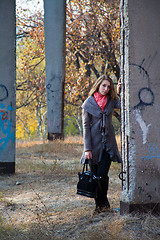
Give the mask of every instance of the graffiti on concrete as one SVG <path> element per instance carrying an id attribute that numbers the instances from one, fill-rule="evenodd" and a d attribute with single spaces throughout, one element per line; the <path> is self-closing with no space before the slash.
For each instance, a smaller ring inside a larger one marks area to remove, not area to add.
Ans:
<path id="1" fill-rule="evenodd" d="M 47 93 L 47 97 L 48 101 L 54 101 L 52 100 L 56 101 L 56 100 L 59 95 L 60 90 L 56 90 L 55 88 L 59 87 L 60 84 L 62 80 L 62 76 L 58 76 L 54 75 L 49 81 L 47 85 L 46 84 Z"/>
<path id="2" fill-rule="evenodd" d="M 58 75 L 54 74 L 49 80 L 47 85 L 46 86 L 47 94 L 47 98 L 48 116 L 48 132 L 50 132 L 56 134 L 60 134 L 62 130 L 61 131 L 63 123 L 62 116 L 61 112 L 63 107 L 63 79 L 62 75 Z"/>
<path id="3" fill-rule="evenodd" d="M 149 69 L 154 61 L 156 57 L 158 54 L 157 50 L 153 55 L 152 57 L 151 54 L 148 58 L 148 59 L 143 58 L 141 63 L 139 64 L 134 63 L 130 63 L 131 66 L 136 67 L 138 71 L 142 77 L 144 80 L 145 78 L 147 82 L 146 85 L 148 89 L 151 89 L 151 81 L 149 73 Z"/>
<path id="4" fill-rule="evenodd" d="M 154 95 L 153 91 L 149 88 L 147 87 L 143 87 L 145 88 L 141 88 L 138 93 L 139 102 L 135 107 L 134 105 L 134 109 L 138 109 L 143 110 L 146 106 L 153 105 L 154 103 Z"/>
<path id="5" fill-rule="evenodd" d="M 134 116 L 142 131 L 143 144 L 146 144 L 147 140 L 147 136 L 149 131 L 149 127 L 151 127 L 151 123 L 147 125 L 142 116 L 142 111 L 145 110 L 145 107 L 152 106 L 154 103 L 154 94 L 152 90 L 150 84 L 151 86 L 150 76 L 148 72 L 149 67 L 151 66 L 157 54 L 157 52 L 156 51 L 152 58 L 150 55 L 146 61 L 144 58 L 140 64 L 131 63 L 130 65 L 137 68 L 143 79 L 143 80 L 146 79 L 146 86 L 141 88 L 138 92 L 138 96 L 139 102 L 138 104 L 134 106 L 133 111 Z M 144 65 L 149 65 L 145 67 Z"/>
<path id="6" fill-rule="evenodd" d="M 8 90 L 5 85 L 1 84 L 0 85 L 0 101 L 2 101 L 8 98 Z"/>
<path id="7" fill-rule="evenodd" d="M 152 159 L 156 158 L 160 158 L 160 155 L 157 145 L 153 143 L 150 143 L 148 146 L 148 155 L 143 157 L 140 157 L 145 160 L 150 160 L 150 164 L 152 165 Z"/>
<path id="8" fill-rule="evenodd" d="M 55 93 L 59 91 L 58 90 L 54 90 L 53 91 L 52 86 L 49 82 L 49 84 L 47 84 L 46 89 L 47 87 L 48 92 L 47 90 L 48 96 L 47 94 L 48 100 L 49 101 L 50 101 L 54 99 L 55 97 Z"/>
<path id="9" fill-rule="evenodd" d="M 15 133 L 16 132 L 12 131 L 12 123 L 8 118 L 8 113 L 12 111 L 14 111 L 14 110 L 9 104 L 6 109 L 5 106 L 3 103 L 0 103 L 0 137 L 1 135 L 0 140 L 0 151 L 4 150 L 10 140 L 15 141 Z"/>
<path id="10" fill-rule="evenodd" d="M 140 186 L 139 185 L 138 190 L 139 194 L 143 193 L 144 191 L 144 189 Z"/>
<path id="11" fill-rule="evenodd" d="M 137 109 L 136 108 L 133 112 L 133 113 L 135 116 L 136 120 L 139 124 L 140 127 L 142 131 L 143 144 L 145 144 L 147 141 L 147 133 L 148 135 L 149 127 L 152 125 L 150 124 L 146 125 L 145 121 L 143 119 L 139 110 Z"/>

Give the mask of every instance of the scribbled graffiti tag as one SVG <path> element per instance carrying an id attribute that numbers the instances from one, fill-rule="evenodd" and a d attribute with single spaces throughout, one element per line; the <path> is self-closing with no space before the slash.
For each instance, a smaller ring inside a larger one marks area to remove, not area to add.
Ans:
<path id="1" fill-rule="evenodd" d="M 6 109 L 5 110 L 5 105 L 1 103 L 0 104 L 0 134 L 2 137 L 0 139 L 0 150 L 4 150 L 4 149 L 8 143 L 9 141 L 10 140 L 15 141 L 15 133 L 16 132 L 12 131 L 11 121 L 8 119 L 7 114 L 8 111 L 14 111 L 14 109 L 10 106 L 8 105 Z"/>
<path id="2" fill-rule="evenodd" d="M 136 108 L 133 112 L 133 113 L 135 116 L 136 120 L 139 124 L 140 127 L 142 131 L 143 143 L 144 145 L 147 141 L 147 134 L 148 136 L 149 127 L 151 127 L 151 124 L 146 125 L 146 124 L 141 115 L 139 110 L 137 109 Z"/>
<path id="3" fill-rule="evenodd" d="M 151 106 L 155 103 L 154 102 L 155 99 L 153 91 L 151 90 L 150 81 L 150 77 L 148 71 L 149 68 L 153 62 L 157 54 L 157 52 L 156 51 L 152 58 L 150 55 L 149 57 L 146 61 L 144 58 L 140 64 L 132 63 L 130 63 L 130 65 L 138 69 L 139 73 L 141 74 L 142 78 L 147 80 L 146 84 L 146 87 L 143 87 L 139 90 L 138 95 L 139 102 L 138 104 L 134 106 L 133 111 L 134 116 L 142 131 L 143 143 L 144 144 L 146 144 L 147 140 L 147 136 L 149 131 L 149 127 L 151 127 L 151 123 L 148 124 L 144 121 L 142 111 L 145 110 L 146 107 Z M 145 69 L 144 65 L 148 64 L 148 67 L 146 68 Z"/>
<path id="4" fill-rule="evenodd" d="M 148 146 L 148 153 L 150 153 L 146 156 L 142 157 L 141 158 L 145 160 L 150 160 L 151 166 L 152 164 L 152 159 L 155 158 L 160 158 L 160 153 L 159 153 L 157 145 L 153 143 L 150 143 Z"/>

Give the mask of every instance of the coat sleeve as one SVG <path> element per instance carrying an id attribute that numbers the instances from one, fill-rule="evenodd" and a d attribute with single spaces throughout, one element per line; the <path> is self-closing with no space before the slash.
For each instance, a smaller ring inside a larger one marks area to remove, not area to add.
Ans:
<path id="1" fill-rule="evenodd" d="M 121 103 L 119 99 L 117 100 L 115 100 L 115 104 L 114 108 L 120 109 L 121 107 Z"/>
<path id="2" fill-rule="evenodd" d="M 88 150 L 92 151 L 91 135 L 91 116 L 88 112 L 83 109 L 82 110 L 82 116 L 83 132 L 84 147 L 84 151 L 90 151 Z"/>

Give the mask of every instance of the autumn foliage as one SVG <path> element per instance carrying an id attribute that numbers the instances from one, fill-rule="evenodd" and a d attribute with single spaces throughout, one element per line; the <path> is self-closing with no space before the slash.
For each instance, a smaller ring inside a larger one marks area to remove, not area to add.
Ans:
<path id="1" fill-rule="evenodd" d="M 92 0 L 68 0 L 66 4 L 66 66 L 65 89 L 65 134 L 78 134 L 82 132 L 81 123 L 81 105 L 87 96 L 90 89 L 95 80 L 102 74 L 106 73 L 111 76 L 116 84 L 120 76 L 119 57 L 120 24 L 119 11 L 119 0 L 96 1 Z M 23 9 L 17 9 L 17 97 L 17 137 L 20 138 L 35 136 L 45 136 L 46 132 L 46 104 L 45 81 L 45 61 L 44 28 L 44 19 L 43 12 L 36 12 L 29 14 Z"/>

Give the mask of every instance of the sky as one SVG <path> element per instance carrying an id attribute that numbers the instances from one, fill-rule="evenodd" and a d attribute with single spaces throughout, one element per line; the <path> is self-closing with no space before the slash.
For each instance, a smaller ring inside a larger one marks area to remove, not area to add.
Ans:
<path id="1" fill-rule="evenodd" d="M 43 9 L 43 0 L 16 0 L 16 4 L 17 8 L 23 7 L 22 8 L 27 10 L 28 9 L 32 12 L 34 12 L 38 10 L 38 11 L 42 11 Z"/>

